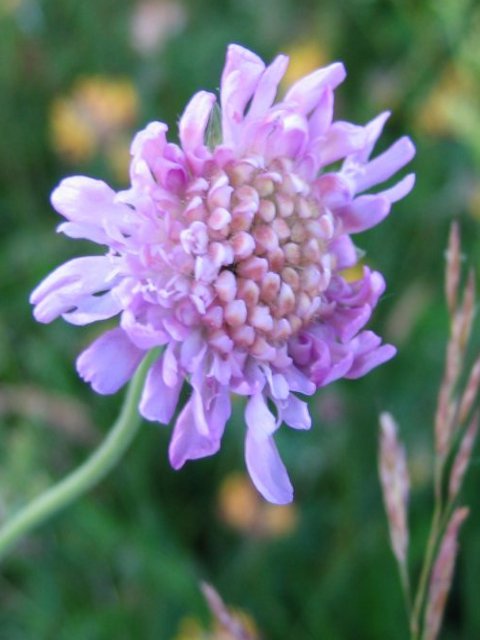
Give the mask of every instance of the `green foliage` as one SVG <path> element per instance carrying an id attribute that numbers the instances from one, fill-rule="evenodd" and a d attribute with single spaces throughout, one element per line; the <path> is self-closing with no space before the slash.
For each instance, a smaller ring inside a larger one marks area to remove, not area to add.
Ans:
<path id="1" fill-rule="evenodd" d="M 0 237 L 0 505 L 2 517 L 79 463 L 115 418 L 121 398 L 98 397 L 76 378 L 73 359 L 96 334 L 96 327 L 74 328 L 59 321 L 45 328 L 32 321 L 28 293 L 58 262 L 82 252 L 82 246 L 55 235 L 56 215 L 48 204 L 48 194 L 64 174 L 87 173 L 120 185 L 126 180 L 116 164 L 124 138 L 153 118 L 168 122 L 172 135 L 185 102 L 198 88 L 217 89 L 227 43 L 235 41 L 250 47 L 267 59 L 285 49 L 308 67 L 311 54 L 301 47 L 306 42 L 322 61 L 344 59 L 350 76 L 339 92 L 338 117 L 364 122 L 386 107 L 394 110 L 383 144 L 405 133 L 413 136 L 419 152 L 413 166 L 419 179 L 415 190 L 381 226 L 358 238 L 368 263 L 384 272 L 389 286 L 376 315 L 374 328 L 400 348 L 398 357 L 363 380 L 341 383 L 320 392 L 311 404 L 315 422 L 311 433 L 283 433 L 278 442 L 296 487 L 297 524 L 289 534 L 262 536 L 236 530 L 226 522 L 219 505 L 219 490 L 232 470 L 242 470 L 243 424 L 239 410 L 229 426 L 224 447 L 217 457 L 189 464 L 178 473 L 167 465 L 168 428 L 148 424 L 120 466 L 98 489 L 30 537 L 3 563 L 0 575 L 0 638 L 7 640 L 174 639 L 184 616 L 207 619 L 206 608 L 197 586 L 201 578 L 213 584 L 227 601 L 249 612 L 267 639 L 398 639 L 408 636 L 377 478 L 377 413 L 389 409 L 404 427 L 413 480 L 411 564 L 415 570 L 421 561 L 430 511 L 431 426 L 447 334 L 447 317 L 443 300 L 443 253 L 451 218 L 460 218 L 467 260 L 475 266 L 479 258 L 480 170 L 480 7 L 472 0 L 440 2 L 433 0 L 254 1 L 218 0 L 149 3 L 178 12 L 159 14 L 167 26 L 147 51 L 132 41 L 132 18 L 143 2 L 131 0 L 4 0 L 0 7 L 0 216 L 3 230 Z M 74 94 L 77 81 L 92 76 L 108 80 L 129 79 L 139 96 L 137 114 L 86 155 L 64 154 L 55 136 L 54 104 Z M 474 486 L 480 481 L 477 457 L 466 485 L 473 511 L 462 533 L 462 549 L 443 638 L 480 638 L 477 586 L 480 567 L 480 511 Z M 40 413 L 20 400 L 29 389 L 47 398 L 49 410 Z M 80 431 L 73 431 L 68 416 L 79 421 Z M 72 409 L 59 414 L 57 399 Z"/>

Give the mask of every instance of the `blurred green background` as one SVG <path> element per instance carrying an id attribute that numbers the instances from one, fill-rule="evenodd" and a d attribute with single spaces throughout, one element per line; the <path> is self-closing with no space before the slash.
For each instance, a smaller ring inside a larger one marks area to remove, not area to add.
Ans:
<path id="1" fill-rule="evenodd" d="M 166 461 L 170 429 L 147 423 L 120 466 L 98 488 L 24 541 L 2 565 L 0 573 L 0 640 L 128 640 L 199 640 L 210 619 L 197 582 L 209 580 L 228 602 L 250 615 L 262 637 L 273 640 L 406 639 L 407 627 L 377 479 L 377 415 L 388 409 L 398 418 L 408 448 L 412 478 L 410 563 L 418 572 L 431 511 L 431 427 L 447 334 L 447 317 L 443 300 L 444 249 L 451 219 L 461 220 L 466 263 L 477 266 L 480 253 L 480 4 L 472 0 L 262 0 L 0 0 L 0 20 L 0 514 L 2 518 L 83 460 L 115 418 L 122 398 L 97 396 L 76 377 L 73 360 L 98 332 L 98 327 L 75 328 L 61 321 L 45 327 L 34 323 L 27 297 L 37 282 L 64 259 L 90 252 L 90 246 L 54 234 L 59 218 L 49 205 L 49 192 L 64 175 L 83 173 L 104 179 L 118 187 L 126 186 L 128 145 L 132 133 L 154 118 L 168 122 L 174 139 L 177 120 L 191 94 L 201 88 L 217 91 L 227 43 L 241 42 L 269 61 L 279 50 L 292 55 L 291 80 L 335 58 L 345 61 L 349 77 L 337 93 L 337 117 L 363 123 L 388 107 L 394 111 L 379 148 L 407 132 L 417 145 L 415 190 L 381 226 L 357 238 L 369 264 L 384 272 L 389 286 L 371 326 L 399 347 L 398 358 L 360 381 L 342 382 L 320 391 L 311 404 L 315 425 L 310 433 L 282 432 L 278 440 L 297 492 L 293 507 L 270 508 L 257 499 L 244 476 L 242 406 L 228 427 L 221 454 L 173 472 Z M 479 458 L 475 452 L 464 501 L 474 507 L 461 535 L 461 551 L 442 638 L 472 640 L 480 637 L 479 577 L 480 551 Z"/>

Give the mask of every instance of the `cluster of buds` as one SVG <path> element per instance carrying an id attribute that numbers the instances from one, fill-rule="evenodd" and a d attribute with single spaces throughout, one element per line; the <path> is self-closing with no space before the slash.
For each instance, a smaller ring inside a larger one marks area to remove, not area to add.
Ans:
<path id="1" fill-rule="evenodd" d="M 287 158 L 276 159 L 266 168 L 261 157 L 253 157 L 226 165 L 225 170 L 212 166 L 210 180 L 199 178 L 187 190 L 187 204 L 182 213 L 184 227 L 178 235 L 183 251 L 190 256 L 185 274 L 196 287 L 202 281 L 202 300 L 208 299 L 209 309 L 200 319 L 209 332 L 209 341 L 221 351 L 222 345 L 230 351 L 231 342 L 253 355 L 273 361 L 280 356 L 277 347 L 311 321 L 323 304 L 322 295 L 330 283 L 332 257 L 326 248 L 335 233 L 335 222 L 330 211 L 310 195 L 312 187 L 292 170 L 292 162 Z"/>

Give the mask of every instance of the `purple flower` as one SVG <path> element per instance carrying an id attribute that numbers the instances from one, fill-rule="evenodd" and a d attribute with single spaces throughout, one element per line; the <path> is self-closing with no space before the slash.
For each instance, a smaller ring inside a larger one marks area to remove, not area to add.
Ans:
<path id="1" fill-rule="evenodd" d="M 192 393 L 177 417 L 169 449 L 171 465 L 178 470 L 187 460 L 214 454 L 219 448 L 225 425 L 231 414 L 231 393 L 246 396 L 246 464 L 255 485 L 267 500 L 280 504 L 292 501 L 293 489 L 272 437 L 283 422 L 293 429 L 310 429 L 311 420 L 306 402 L 295 394 L 312 395 L 316 389 L 342 377 L 357 378 L 392 357 L 396 350 L 371 332 L 363 329 L 385 287 L 383 277 L 365 266 L 361 280 L 347 282 L 341 272 L 357 264 L 358 254 L 350 236 L 378 224 L 389 212 L 392 203 L 406 196 L 415 182 L 411 174 L 380 193 L 364 194 L 367 189 L 389 179 L 415 155 L 410 139 L 402 138 L 371 161 L 370 154 L 388 116 L 385 112 L 363 127 L 333 119 L 333 92 L 346 76 L 341 62 L 316 71 L 295 83 L 280 102 L 273 103 L 289 59 L 280 55 L 267 68 L 257 55 L 239 46 L 230 45 L 221 82 L 221 142 L 212 148 L 205 139 L 216 97 L 204 90 L 194 95 L 179 121 L 180 146 L 167 141 L 167 125 L 153 121 L 132 141 L 131 188 L 117 193 L 103 182 L 85 177 L 65 178 L 52 194 L 53 207 L 66 219 L 58 229 L 72 238 L 83 238 L 108 247 L 107 255 L 76 258 L 59 267 L 36 288 L 31 297 L 37 321 L 49 322 L 61 315 L 67 322 L 82 325 L 120 315 L 119 327 L 106 332 L 78 357 L 77 371 L 100 394 L 114 393 L 129 380 L 148 349 L 165 346 L 149 372 L 139 408 L 144 418 L 168 424 L 175 412 L 185 379 L 190 383 Z M 340 169 L 327 169 L 342 160 Z"/>

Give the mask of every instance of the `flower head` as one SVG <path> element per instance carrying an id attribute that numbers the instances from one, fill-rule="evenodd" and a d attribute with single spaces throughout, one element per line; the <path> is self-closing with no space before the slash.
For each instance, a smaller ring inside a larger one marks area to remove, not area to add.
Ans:
<path id="1" fill-rule="evenodd" d="M 365 267 L 361 279 L 348 283 L 341 272 L 357 264 L 358 255 L 350 235 L 378 224 L 389 212 L 391 204 L 408 194 L 415 180 L 411 174 L 382 192 L 366 195 L 365 190 L 390 178 L 412 158 L 415 149 L 408 138 L 402 138 L 375 159 L 368 158 L 389 114 L 383 113 L 364 127 L 333 120 L 333 91 L 346 75 L 340 62 L 318 70 L 295 83 L 280 102 L 273 101 L 289 60 L 280 54 L 267 68 L 256 54 L 234 44 L 229 47 L 221 84 L 221 142 L 213 148 L 205 142 L 216 98 L 205 90 L 194 95 L 179 121 L 179 145 L 166 141 L 167 125 L 154 121 L 135 137 L 131 149 L 131 189 L 116 193 L 103 182 L 82 176 L 64 179 L 51 196 L 54 208 L 67 219 L 58 229 L 72 238 L 84 238 L 109 248 L 106 255 L 77 258 L 59 267 L 38 286 L 31 296 L 37 320 L 48 323 L 60 315 L 69 322 L 81 325 L 120 315 L 119 327 L 107 331 L 79 356 L 76 368 L 98 393 L 114 393 L 129 380 L 147 350 L 164 345 L 164 350 L 149 371 L 139 409 L 146 419 L 168 424 L 175 413 L 185 379 L 192 390 L 176 421 L 169 449 L 171 463 L 177 470 L 187 461 L 216 453 L 231 410 L 231 393 L 246 396 L 246 464 L 255 485 L 266 499 L 280 504 L 292 501 L 293 489 L 272 437 L 282 423 L 296 429 L 309 429 L 311 422 L 307 404 L 295 394 L 312 395 L 316 389 L 341 377 L 356 378 L 394 356 L 395 349 L 364 328 L 384 288 L 383 276 Z M 327 168 L 342 160 L 339 170 Z"/>

